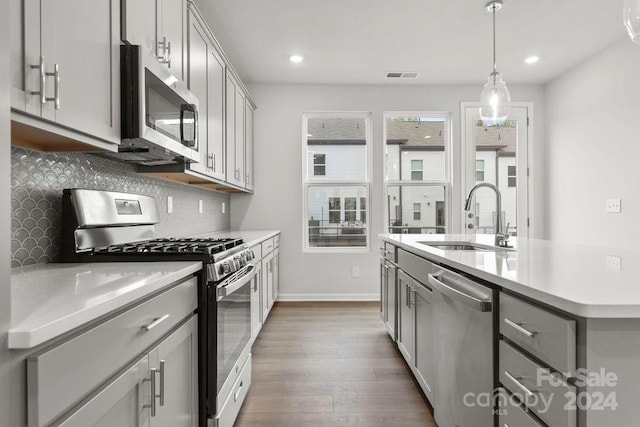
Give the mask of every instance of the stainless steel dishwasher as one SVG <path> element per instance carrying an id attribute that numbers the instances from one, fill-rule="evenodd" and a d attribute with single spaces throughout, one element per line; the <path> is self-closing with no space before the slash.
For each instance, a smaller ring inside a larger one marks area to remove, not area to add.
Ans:
<path id="1" fill-rule="evenodd" d="M 434 299 L 435 349 L 437 361 L 435 419 L 440 427 L 490 427 L 494 425 L 493 405 L 494 373 L 494 301 L 497 301 L 497 292 L 466 277 L 434 264 L 434 273 L 428 275 L 428 281 L 433 289 Z"/>

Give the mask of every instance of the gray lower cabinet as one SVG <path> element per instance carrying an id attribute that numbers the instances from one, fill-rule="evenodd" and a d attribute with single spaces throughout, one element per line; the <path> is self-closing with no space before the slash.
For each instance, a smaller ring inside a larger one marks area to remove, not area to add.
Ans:
<path id="1" fill-rule="evenodd" d="M 263 280 L 262 271 L 262 266 L 261 262 L 256 262 L 256 274 L 253 279 L 252 283 L 251 298 L 251 321 L 252 341 L 255 341 L 262 327 L 263 322 L 262 307 L 261 303 L 263 290 L 262 284 Z"/>
<path id="2" fill-rule="evenodd" d="M 386 329 L 392 339 L 396 340 L 396 302 L 397 296 L 396 267 L 392 264 L 381 258 L 380 269 L 380 280 L 381 292 L 380 313 Z"/>
<path id="3" fill-rule="evenodd" d="M 175 426 L 197 427 L 198 410 L 197 365 L 197 323 L 194 311 L 197 306 L 197 279 L 191 276 L 161 293 L 91 327 L 83 332 L 55 343 L 27 359 L 28 427 L 59 426 Z"/>
<path id="4" fill-rule="evenodd" d="M 274 251 L 273 259 L 272 263 L 273 267 L 273 286 L 272 284 L 273 302 L 274 302 L 278 299 L 279 293 L 279 247 L 276 247 Z"/>
<path id="5" fill-rule="evenodd" d="M 274 302 L 273 289 L 274 281 L 274 277 L 273 262 L 274 256 L 273 252 L 272 252 L 263 257 L 262 261 L 263 279 L 263 283 L 264 295 L 262 296 L 263 310 L 263 321 L 265 321 L 272 307 Z"/>
<path id="6" fill-rule="evenodd" d="M 398 308 L 398 329 L 397 333 L 398 337 L 397 342 L 399 349 L 409 366 L 413 366 L 414 344 L 414 311 L 411 304 L 412 284 L 412 279 L 402 271 L 398 271 L 398 294 L 399 298 L 397 306 Z"/>

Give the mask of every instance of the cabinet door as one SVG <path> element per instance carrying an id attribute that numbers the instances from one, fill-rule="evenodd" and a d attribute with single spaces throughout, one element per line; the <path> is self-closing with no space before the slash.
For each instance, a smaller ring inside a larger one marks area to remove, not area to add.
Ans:
<path id="1" fill-rule="evenodd" d="M 208 100 L 208 64 L 209 50 L 208 39 L 200 24 L 196 19 L 193 13 L 190 13 L 189 18 L 188 44 L 189 48 L 188 53 L 188 85 L 189 89 L 198 99 L 198 114 L 201 119 L 198 124 L 198 147 L 200 155 L 200 159 L 198 163 L 190 163 L 189 169 L 205 174 L 209 174 L 211 163 L 208 150 L 208 127 L 209 123 Z"/>
<path id="2" fill-rule="evenodd" d="M 261 305 L 262 273 L 261 263 L 256 263 L 256 274 L 252 282 L 251 305 L 251 319 L 252 341 L 256 341 L 255 340 L 261 330 L 262 324 Z"/>
<path id="3" fill-rule="evenodd" d="M 247 98 L 245 101 L 245 188 L 249 190 L 254 190 L 253 162 L 254 140 L 253 126 L 254 110 Z"/>
<path id="4" fill-rule="evenodd" d="M 157 21 L 154 17 L 158 17 L 157 0 L 127 0 L 122 2 L 123 6 L 121 34 L 122 40 L 134 45 L 139 45 L 145 48 L 152 56 L 157 56 L 158 52 L 157 36 L 156 32 L 157 26 Z"/>
<path id="5" fill-rule="evenodd" d="M 397 306 L 399 311 L 398 316 L 398 348 L 410 367 L 414 365 L 413 360 L 414 349 L 413 346 L 413 339 L 414 314 L 411 301 L 412 293 L 412 279 L 402 272 L 398 272 L 398 277 L 399 295 L 400 299 Z"/>
<path id="6" fill-rule="evenodd" d="M 92 398 L 59 423 L 53 424 L 63 427 L 84 427 L 88 426 L 103 427 L 117 426 L 122 427 L 148 427 L 150 423 L 150 406 L 149 357 L 145 356 L 104 388 Z"/>
<path id="7" fill-rule="evenodd" d="M 195 316 L 170 335 L 149 353 L 150 365 L 157 370 L 158 379 L 157 384 L 157 415 L 151 419 L 151 426 L 182 427 L 197 427 L 197 406 L 198 402 L 197 375 L 197 324 Z"/>
<path id="8" fill-rule="evenodd" d="M 385 325 L 391 337 L 396 341 L 396 302 L 397 298 L 396 267 L 388 263 L 385 272 L 386 293 L 385 300 L 386 305 L 385 310 Z"/>
<path id="9" fill-rule="evenodd" d="M 208 125 L 207 142 L 210 171 L 210 175 L 217 179 L 225 180 L 225 158 L 224 121 L 225 101 L 224 97 L 225 77 L 225 64 L 219 54 L 210 46 L 208 60 L 208 95 L 207 99 L 208 107 Z"/>
<path id="10" fill-rule="evenodd" d="M 279 294 L 279 248 L 274 249 L 273 268 L 273 298 L 274 302 L 277 301 Z"/>
<path id="11" fill-rule="evenodd" d="M 433 295 L 432 290 L 420 284 L 416 284 L 414 290 L 415 310 L 415 320 L 414 324 L 415 338 L 414 367 L 413 371 L 417 380 L 430 402 L 434 403 L 433 396 L 434 391 L 433 386 L 434 382 L 433 378 L 435 370 L 435 361 L 434 363 L 435 352 L 434 348 L 433 309 L 432 301 Z"/>
<path id="12" fill-rule="evenodd" d="M 42 109 L 42 117 L 81 132 L 115 143 L 119 143 L 120 70 L 119 57 L 120 38 L 119 34 L 120 0 L 57 0 L 55 1 L 41 1 L 41 55 L 43 56 L 46 72 L 55 74 L 46 78 L 45 91 L 48 97 L 59 99 L 59 105 L 55 102 L 46 102 Z"/>
<path id="13" fill-rule="evenodd" d="M 380 264 L 380 316 L 386 326 L 387 320 L 387 300 L 386 302 L 387 294 L 387 285 L 388 287 L 387 279 L 387 275 L 386 271 L 387 267 L 384 259 L 380 259 Z"/>
<path id="14" fill-rule="evenodd" d="M 157 40 L 160 47 L 158 53 L 160 57 L 166 54 L 166 64 L 170 71 L 180 80 L 184 80 L 183 67 L 184 42 L 186 41 L 186 0 L 158 0 L 158 11 Z M 166 39 L 167 47 L 163 44 Z"/>
<path id="15" fill-rule="evenodd" d="M 235 135 L 235 165 L 237 169 L 237 177 L 236 184 L 245 188 L 245 167 L 244 163 L 245 159 L 245 96 L 240 87 L 237 87 L 235 95 L 236 99 L 235 106 L 236 110 L 235 119 L 235 124 L 236 128 Z"/>
<path id="16" fill-rule="evenodd" d="M 273 259 L 273 253 L 270 253 L 262 259 L 263 281 L 263 286 L 264 294 L 262 299 L 263 311 L 263 323 L 267 318 L 270 310 L 273 304 L 273 267 L 272 263 Z"/>
<path id="17" fill-rule="evenodd" d="M 11 107 L 15 109 L 39 116 L 41 112 L 40 95 L 30 93 L 40 90 L 40 73 L 38 68 L 40 61 L 40 2 L 36 0 L 10 0 L 9 8 L 10 18 L 10 37 L 11 41 L 10 56 Z"/>

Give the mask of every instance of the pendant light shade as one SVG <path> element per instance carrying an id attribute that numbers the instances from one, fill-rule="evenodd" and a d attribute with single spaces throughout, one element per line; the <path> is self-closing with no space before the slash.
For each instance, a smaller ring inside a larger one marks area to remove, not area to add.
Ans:
<path id="1" fill-rule="evenodd" d="M 503 123 L 509 114 L 511 105 L 511 99 L 509 91 L 500 73 L 494 72 L 489 76 L 488 81 L 485 85 L 480 98 L 480 117 L 486 125 L 493 125 Z"/>
<path id="2" fill-rule="evenodd" d="M 623 16 L 624 24 L 628 32 L 631 39 L 636 43 L 640 43 L 640 0 L 625 0 L 624 5 L 624 9 Z"/>
<path id="3" fill-rule="evenodd" d="M 501 8 L 503 4 L 501 0 L 493 0 L 485 5 L 486 10 L 492 13 L 493 17 L 493 71 L 489 76 L 488 80 L 484 87 L 480 97 L 480 116 L 484 124 L 491 125 L 502 124 L 508 116 L 511 108 L 511 99 L 509 91 L 501 74 L 497 71 L 496 60 L 495 13 Z"/>

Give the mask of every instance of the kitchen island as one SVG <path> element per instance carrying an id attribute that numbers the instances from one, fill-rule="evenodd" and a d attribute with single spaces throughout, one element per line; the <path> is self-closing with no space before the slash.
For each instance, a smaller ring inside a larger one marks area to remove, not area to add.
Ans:
<path id="1" fill-rule="evenodd" d="M 522 396 L 528 404 L 520 408 L 527 419 L 522 425 L 574 426 L 635 425 L 640 417 L 636 396 L 640 394 L 640 289 L 637 278 L 640 271 L 640 252 L 562 243 L 534 239 L 512 238 L 512 249 L 478 250 L 442 250 L 424 243 L 449 242 L 468 242 L 493 246 L 494 236 L 381 234 L 385 251 L 412 254 L 430 264 L 436 277 L 444 271 L 474 279 L 493 289 L 498 295 L 494 320 L 494 391 L 490 391 L 497 401 L 515 396 Z M 501 426 L 508 417 L 521 416 L 496 407 Z M 544 405 L 544 397 L 551 397 L 562 405 L 554 409 L 554 404 Z M 432 362 L 437 376 L 439 362 L 436 350 Z M 418 285 L 431 289 L 431 279 L 423 280 Z M 438 409 L 437 388 L 434 408 L 437 420 Z M 518 425 L 520 418 L 509 418 L 511 425 Z M 433 328 L 440 328 L 435 315 Z M 513 370 L 525 370 L 515 375 Z M 403 305 L 399 302 L 396 306 L 401 310 Z M 422 337 L 415 335 L 418 343 Z"/>

